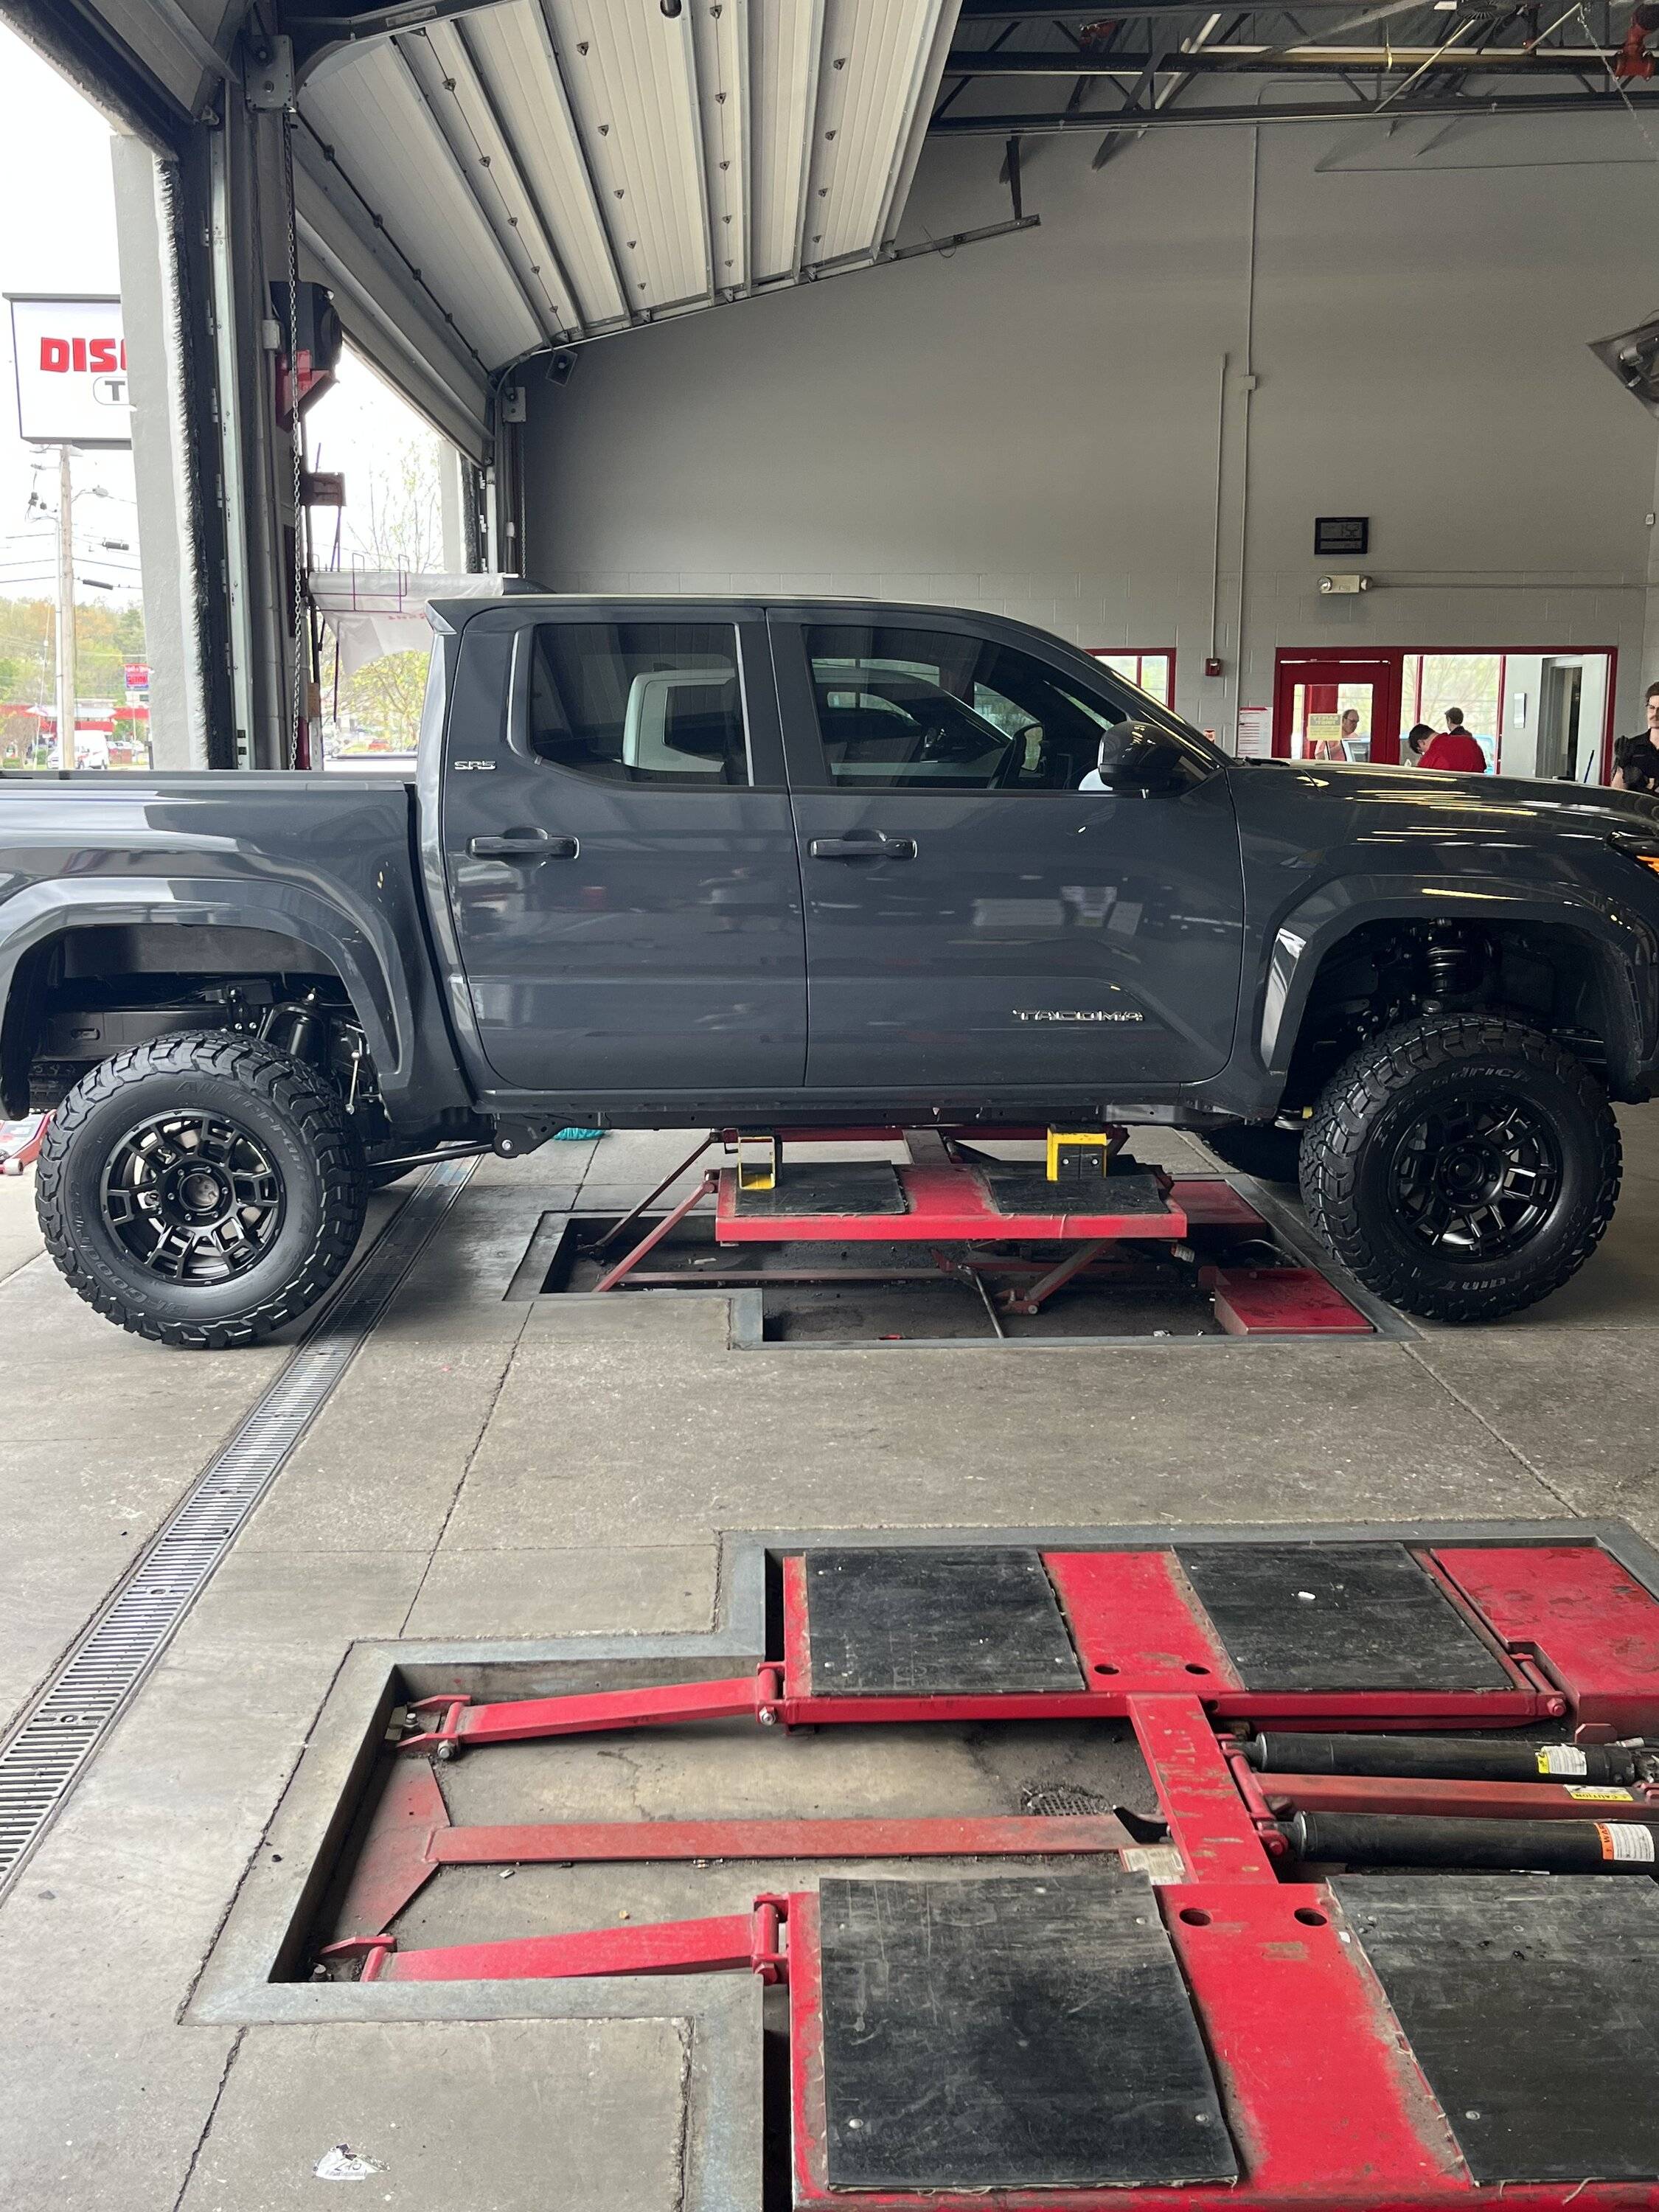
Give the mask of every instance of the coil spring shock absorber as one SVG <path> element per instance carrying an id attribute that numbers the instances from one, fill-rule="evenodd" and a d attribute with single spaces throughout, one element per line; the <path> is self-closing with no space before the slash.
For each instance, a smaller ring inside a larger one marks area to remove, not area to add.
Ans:
<path id="1" fill-rule="evenodd" d="M 1424 1012 L 1432 1014 L 1448 1010 L 1454 999 L 1467 992 L 1471 987 L 1473 967 L 1472 949 L 1465 940 L 1440 929 L 1431 929 L 1425 950 L 1430 988 L 1422 1002 Z"/>

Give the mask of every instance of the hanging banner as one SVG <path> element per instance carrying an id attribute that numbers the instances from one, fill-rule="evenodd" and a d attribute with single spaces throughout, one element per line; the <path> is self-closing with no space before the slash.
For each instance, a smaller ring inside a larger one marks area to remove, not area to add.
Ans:
<path id="1" fill-rule="evenodd" d="M 117 447 L 131 444 L 127 362 L 118 296 L 6 295 L 10 309 L 20 436 L 26 443 Z"/>

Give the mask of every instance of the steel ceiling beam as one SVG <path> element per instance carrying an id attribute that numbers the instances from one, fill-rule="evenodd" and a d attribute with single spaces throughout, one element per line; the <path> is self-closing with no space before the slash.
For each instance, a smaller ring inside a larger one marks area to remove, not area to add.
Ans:
<path id="1" fill-rule="evenodd" d="M 1139 111 L 1121 113 L 1042 113 L 951 116 L 933 126 L 934 135 L 1040 136 L 1094 131 L 1134 132 L 1167 127 L 1292 123 L 1350 124 L 1374 118 L 1387 121 L 1412 119 L 1565 113 L 1629 114 L 1624 93 L 1470 96 L 1364 102 L 1235 106 Z"/>
<path id="2" fill-rule="evenodd" d="M 953 52 L 946 63 L 946 78 L 975 79 L 1003 76 L 1138 80 L 1150 74 L 1294 73 L 1318 68 L 1330 70 L 1409 69 L 1427 62 L 1449 70 L 1525 69 L 1540 73 L 1577 74 L 1601 64 L 1601 50 L 1585 47 L 1450 49 L 1425 46 L 1323 46 L 1316 42 L 1285 48 L 1218 43 L 1187 54 L 1172 46 L 1139 51 L 1107 50 L 1091 56 L 1001 52 L 983 66 L 972 54 Z"/>
<path id="3" fill-rule="evenodd" d="M 959 23 L 1054 23 L 1062 19 L 1134 21 L 1171 15 L 1203 19 L 1213 11 L 1213 0 L 1127 0 L 1115 11 L 1104 10 L 1102 0 L 1089 5 L 1054 5 L 1052 0 L 1024 0 L 1024 4 L 990 4 L 990 0 L 962 0 Z M 1227 14 L 1285 15 L 1292 7 L 1298 15 L 1345 14 L 1352 11 L 1352 0 L 1235 0 Z M 1426 9 L 1431 0 L 1419 0 Z"/>

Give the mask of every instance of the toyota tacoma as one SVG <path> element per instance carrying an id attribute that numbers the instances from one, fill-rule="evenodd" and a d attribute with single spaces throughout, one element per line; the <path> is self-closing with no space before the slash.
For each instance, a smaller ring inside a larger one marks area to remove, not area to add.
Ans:
<path id="1" fill-rule="evenodd" d="M 516 1157 L 562 1127 L 1177 1123 L 1237 1150 L 1271 1132 L 1296 1145 L 1308 1218 L 1333 1255 L 1375 1292 L 1412 1313 L 1463 1322 L 1504 1315 L 1561 1285 L 1596 1247 L 1620 1187 L 1620 1141 L 1610 1102 L 1647 1098 L 1659 1057 L 1659 801 L 1578 787 L 1328 764 L 1237 762 L 1079 650 L 1013 621 L 949 610 L 827 601 L 585 599 L 532 595 L 439 604 L 416 774 L 9 774 L 0 778 L 0 1097 L 8 1114 L 51 1109 L 37 1183 L 46 1244 L 73 1286 L 112 1321 L 173 1345 L 250 1342 L 306 1310 L 346 1267 L 371 1188 L 424 1158 L 488 1146 Z"/>

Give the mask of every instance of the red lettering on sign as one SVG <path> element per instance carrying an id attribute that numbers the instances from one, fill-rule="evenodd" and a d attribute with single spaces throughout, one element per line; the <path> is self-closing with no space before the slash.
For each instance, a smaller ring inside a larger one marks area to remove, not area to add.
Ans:
<path id="1" fill-rule="evenodd" d="M 87 342 L 83 337 L 76 337 L 71 340 L 73 368 L 78 373 L 84 373 L 87 368 Z"/>
<path id="2" fill-rule="evenodd" d="M 70 349 L 68 342 L 60 338 L 41 337 L 40 369 L 46 373 L 65 373 L 70 366 Z"/>
<path id="3" fill-rule="evenodd" d="M 88 348 L 88 362 L 90 368 L 95 372 L 109 372 L 117 367 L 117 347 L 113 338 L 93 338 Z"/>

